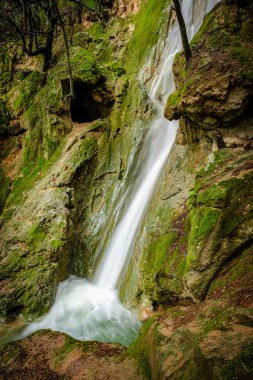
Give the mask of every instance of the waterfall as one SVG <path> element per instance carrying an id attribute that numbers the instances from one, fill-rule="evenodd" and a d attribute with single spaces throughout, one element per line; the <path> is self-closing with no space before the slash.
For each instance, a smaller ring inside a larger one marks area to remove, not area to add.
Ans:
<path id="1" fill-rule="evenodd" d="M 83 279 L 72 276 L 59 285 L 54 304 L 48 313 L 37 322 L 29 324 L 19 337 L 20 339 L 34 331 L 45 328 L 64 332 L 80 340 L 97 340 L 107 342 L 117 342 L 127 345 L 137 336 L 140 324 L 135 315 L 123 306 L 118 299 L 116 288 L 125 267 L 130 258 L 135 238 L 150 200 L 158 182 L 174 141 L 178 124 L 175 120 L 170 122 L 163 117 L 164 109 L 168 95 L 174 91 L 174 85 L 172 71 L 172 65 L 175 54 L 182 49 L 180 34 L 176 21 L 170 27 L 159 66 L 148 91 L 150 98 L 154 104 L 155 110 L 155 115 L 149 126 L 149 131 L 145 140 L 143 152 L 140 157 L 144 163 L 139 174 L 138 183 L 133 189 L 132 196 L 126 197 L 128 204 L 123 204 L 125 212 L 113 232 L 101 262 L 95 275 L 94 283 L 92 284 Z M 219 0 L 182 0 L 181 4 L 190 40 L 201 25 L 204 16 Z"/>
<path id="2" fill-rule="evenodd" d="M 145 153 L 148 159 L 139 176 L 139 186 L 133 190 L 135 194 L 128 206 L 126 211 L 116 228 L 107 247 L 102 261 L 95 275 L 95 281 L 98 286 L 109 289 L 114 289 L 119 282 L 123 270 L 131 254 L 131 250 L 139 227 L 164 166 L 174 142 L 178 125 L 178 121 L 169 121 L 163 117 L 164 110 L 168 96 L 173 92 L 175 88 L 173 79 L 172 68 L 174 57 L 182 48 L 180 33 L 178 24 L 174 23 L 171 27 L 166 42 L 162 60 L 162 65 L 157 76 L 153 80 L 149 93 L 150 98 L 156 107 L 156 115 L 149 128 L 149 132 L 144 145 L 146 149 Z M 193 2 L 188 0 L 182 1 L 182 11 L 186 24 L 189 40 L 193 37 L 199 28 L 207 11 L 218 1 L 197 1 Z"/>

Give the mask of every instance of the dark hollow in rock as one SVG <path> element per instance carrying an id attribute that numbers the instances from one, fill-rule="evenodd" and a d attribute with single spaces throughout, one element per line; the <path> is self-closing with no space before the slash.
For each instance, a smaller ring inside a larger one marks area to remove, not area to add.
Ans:
<path id="1" fill-rule="evenodd" d="M 95 85 L 90 85 L 82 81 L 74 81 L 74 89 L 75 97 L 71 99 L 70 104 L 70 112 L 72 121 L 78 123 L 91 122 L 97 119 L 107 117 L 110 112 L 110 109 L 106 103 L 105 105 L 102 101 L 100 102 L 96 101 L 93 96 L 92 93 L 95 88 Z"/>
<path id="2" fill-rule="evenodd" d="M 9 310 L 8 315 L 6 319 L 6 322 L 10 322 L 13 321 L 22 313 L 23 309 L 23 305 L 17 305 L 13 307 Z"/>

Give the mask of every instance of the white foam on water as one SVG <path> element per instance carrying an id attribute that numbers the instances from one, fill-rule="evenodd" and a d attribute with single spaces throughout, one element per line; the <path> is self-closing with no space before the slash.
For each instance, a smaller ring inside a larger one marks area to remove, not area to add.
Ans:
<path id="1" fill-rule="evenodd" d="M 133 341 L 139 331 L 140 323 L 134 314 L 124 307 L 120 302 L 116 291 L 100 288 L 91 284 L 84 279 L 72 276 L 60 284 L 57 291 L 55 303 L 48 314 L 41 318 L 40 322 L 30 323 L 19 338 L 26 336 L 37 330 L 50 328 L 52 330 L 66 333 L 75 338 L 81 340 L 88 341 L 117 342 L 127 346 Z"/>

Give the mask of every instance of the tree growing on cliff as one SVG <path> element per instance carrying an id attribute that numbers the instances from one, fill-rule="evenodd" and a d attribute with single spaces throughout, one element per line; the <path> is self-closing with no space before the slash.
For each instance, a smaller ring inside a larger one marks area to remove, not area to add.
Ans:
<path id="1" fill-rule="evenodd" d="M 191 57 L 192 56 L 190 47 L 187 34 L 185 22 L 183 17 L 179 0 L 173 0 L 176 13 L 179 26 L 180 30 L 181 37 L 183 46 L 184 53 L 187 64 Z"/>
<path id="2" fill-rule="evenodd" d="M 59 0 L 0 0 L 1 11 L 0 16 L 0 46 L 7 46 L 17 44 L 21 46 L 24 53 L 30 57 L 42 55 L 43 59 L 42 70 L 46 72 L 52 62 L 52 51 L 54 38 L 57 30 L 58 25 L 63 33 L 67 54 L 68 56 L 68 40 L 66 35 L 64 18 L 66 15 L 61 10 L 65 8 L 59 6 L 63 3 Z M 70 11 L 78 11 L 80 16 L 80 9 L 85 8 L 87 11 L 99 14 L 103 14 L 103 9 L 101 1 L 99 0 L 96 8 L 89 7 L 85 0 L 69 0 L 69 3 L 74 5 Z"/>
<path id="3" fill-rule="evenodd" d="M 104 14 L 104 9 L 103 4 L 111 6 L 111 0 L 98 0 L 94 3 L 98 6 L 94 8 L 87 4 L 86 0 L 69 0 L 69 3 L 73 5 L 72 7 L 64 7 L 64 2 L 61 0 L 0 0 L 1 11 L 0 16 L 0 46 L 7 46 L 20 45 L 24 53 L 30 57 L 42 55 L 43 59 L 42 70 L 45 73 L 52 64 L 53 52 L 53 44 L 55 36 L 57 33 L 57 26 L 61 29 L 66 50 L 68 73 L 70 85 L 70 92 L 67 96 L 74 97 L 74 91 L 70 58 L 69 43 L 65 27 L 65 19 L 67 20 L 66 10 L 70 13 L 76 12 L 80 23 L 82 10 L 85 9 L 89 12 L 95 13 L 101 18 Z M 76 17 L 68 17 L 69 22 L 73 28 Z"/>
<path id="4" fill-rule="evenodd" d="M 0 16 L 1 22 L 1 45 L 20 44 L 24 53 L 31 57 L 39 55 L 42 55 L 43 59 L 42 71 L 46 71 L 50 65 L 52 58 L 52 49 L 55 30 L 57 23 L 57 16 L 55 10 L 50 1 L 38 0 L 39 1 L 25 0 L 12 0 L 10 1 L 1 1 L 1 12 Z"/>

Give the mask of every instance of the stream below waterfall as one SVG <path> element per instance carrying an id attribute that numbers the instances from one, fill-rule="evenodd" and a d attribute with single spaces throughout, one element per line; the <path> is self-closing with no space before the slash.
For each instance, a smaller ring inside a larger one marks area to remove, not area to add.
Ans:
<path id="1" fill-rule="evenodd" d="M 50 329 L 66 333 L 79 340 L 95 340 L 105 342 L 116 342 L 127 346 L 137 337 L 141 324 L 135 314 L 122 305 L 118 297 L 117 288 L 124 269 L 128 264 L 136 235 L 148 206 L 150 200 L 159 180 L 175 139 L 178 123 L 174 121 L 170 122 L 163 117 L 164 109 L 168 95 L 174 91 L 174 85 L 172 71 L 173 60 L 176 53 L 181 50 L 181 40 L 178 25 L 176 21 L 170 26 L 166 40 L 165 47 L 160 60 L 161 64 L 157 69 L 157 73 L 153 79 L 148 92 L 156 110 L 155 115 L 149 126 L 149 130 L 144 145 L 146 161 L 138 178 L 138 184 L 134 188 L 128 205 L 124 205 L 125 212 L 113 232 L 94 277 L 94 281 L 91 283 L 84 279 L 73 276 L 59 284 L 55 302 L 49 312 L 38 321 L 27 325 L 19 335 L 11 338 L 20 339 L 39 329 Z M 197 0 L 193 2 L 188 0 L 183 0 L 181 4 L 183 13 L 187 26 L 188 37 L 191 39 L 200 27 L 204 17 L 218 1 L 214 0 Z M 139 159 L 143 159 L 141 154 Z"/>

